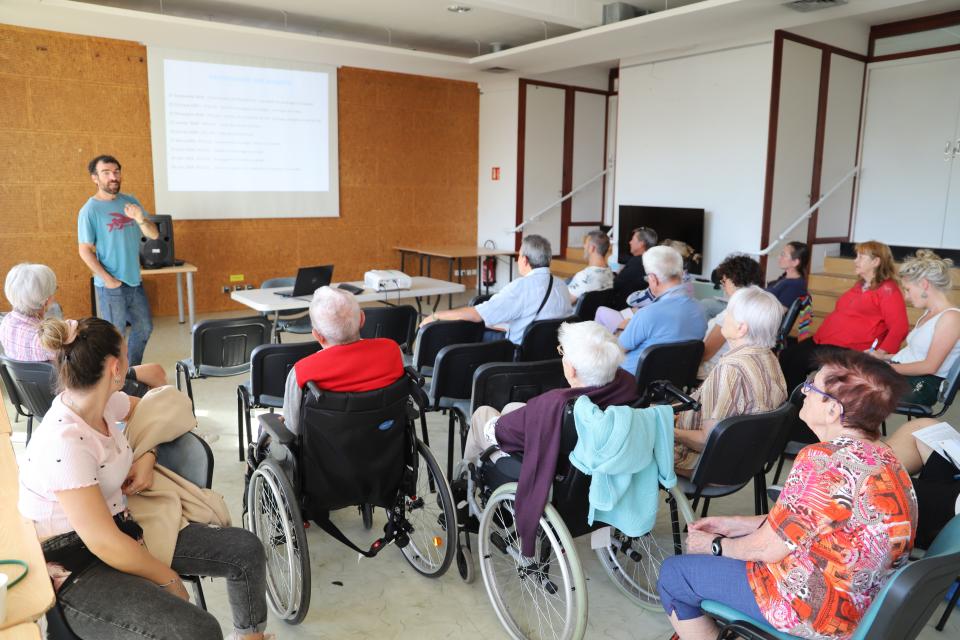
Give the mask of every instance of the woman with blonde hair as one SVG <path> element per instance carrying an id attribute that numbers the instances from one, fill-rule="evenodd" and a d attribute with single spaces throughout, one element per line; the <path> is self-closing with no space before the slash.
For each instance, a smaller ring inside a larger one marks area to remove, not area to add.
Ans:
<path id="1" fill-rule="evenodd" d="M 834 311 L 827 315 L 811 340 L 806 340 L 784 350 L 779 358 L 789 389 L 793 389 L 814 369 L 817 354 L 839 348 L 860 351 L 874 351 L 880 356 L 898 352 L 909 328 L 904 299 L 897 282 L 895 265 L 889 246 L 876 241 L 868 241 L 856 245 L 855 272 L 858 281 L 837 300 Z"/>
<path id="2" fill-rule="evenodd" d="M 931 250 L 918 250 L 916 255 L 908 258 L 902 264 L 899 273 L 906 295 L 912 306 L 925 311 L 907 336 L 905 347 L 894 354 L 883 354 L 877 351 L 871 353 L 891 363 L 894 370 L 906 377 L 911 389 L 905 400 L 912 403 L 930 405 L 935 404 L 940 385 L 960 356 L 960 309 L 953 305 L 947 295 L 952 286 L 951 268 L 954 264 L 951 260 L 941 258 Z"/>

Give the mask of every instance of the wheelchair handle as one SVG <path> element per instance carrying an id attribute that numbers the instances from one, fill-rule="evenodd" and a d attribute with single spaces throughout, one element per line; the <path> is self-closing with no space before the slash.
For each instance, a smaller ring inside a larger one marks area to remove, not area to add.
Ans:
<path id="1" fill-rule="evenodd" d="M 669 396 L 671 396 L 679 402 L 681 406 L 676 410 L 681 411 L 690 410 L 699 411 L 701 407 L 701 403 L 685 393 L 670 382 L 665 380 L 651 382 L 650 387 Z"/>

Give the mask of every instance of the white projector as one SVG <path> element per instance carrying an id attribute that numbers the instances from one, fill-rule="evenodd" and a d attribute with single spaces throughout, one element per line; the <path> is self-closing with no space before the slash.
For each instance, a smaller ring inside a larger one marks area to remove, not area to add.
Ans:
<path id="1" fill-rule="evenodd" d="M 377 291 L 393 291 L 409 289 L 412 287 L 412 281 L 410 277 L 401 271 L 397 270 L 370 270 L 365 273 L 364 278 L 364 282 L 365 288 L 371 289 Z"/>

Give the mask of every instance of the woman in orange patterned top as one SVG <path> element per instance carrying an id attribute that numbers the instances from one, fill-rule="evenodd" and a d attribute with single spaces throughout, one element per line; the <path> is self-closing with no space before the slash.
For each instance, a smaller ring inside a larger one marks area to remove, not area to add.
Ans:
<path id="1" fill-rule="evenodd" d="M 880 423 L 894 408 L 905 387 L 901 377 L 871 356 L 850 350 L 823 353 L 816 377 L 804 384 L 805 401 L 799 415 L 821 440 L 801 451 L 769 516 L 708 517 L 689 525 L 688 554 L 669 558 L 662 565 L 658 586 L 663 604 L 680 639 L 714 639 L 718 632 L 715 623 L 699 609 L 703 600 L 716 600 L 787 633 L 806 638 L 837 640 L 848 638 L 890 574 L 909 560 L 917 523 L 917 504 L 910 478 L 890 448 L 879 440 Z"/>

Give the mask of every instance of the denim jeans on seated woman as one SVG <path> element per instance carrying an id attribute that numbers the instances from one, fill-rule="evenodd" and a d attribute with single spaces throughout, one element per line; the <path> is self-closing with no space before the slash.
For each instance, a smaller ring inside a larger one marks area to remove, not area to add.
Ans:
<path id="1" fill-rule="evenodd" d="M 134 287 L 124 284 L 114 289 L 95 286 L 99 316 L 114 325 L 122 335 L 127 336 L 126 327 L 129 322 L 130 330 L 128 341 L 128 357 L 130 366 L 141 365 L 147 342 L 152 332 L 152 319 L 148 301 L 142 284 Z"/>
<path id="2" fill-rule="evenodd" d="M 98 560 L 61 588 L 57 596 L 68 624 L 74 633 L 85 640 L 141 640 L 145 638 L 162 638 L 170 640 L 219 640 L 223 638 L 220 624 L 214 616 L 160 588 L 146 579 L 118 571 Z M 227 578 L 228 596 L 232 612 L 232 627 L 243 635 L 264 630 L 267 617 L 265 594 L 265 558 L 262 544 L 252 533 L 236 527 L 222 528 L 198 524 L 190 524 L 180 532 L 174 554 L 172 568 L 180 574 Z"/>

